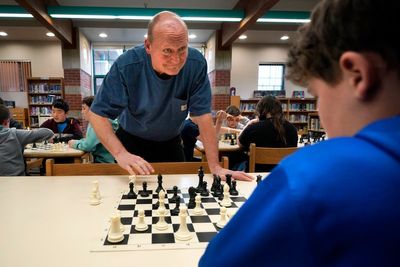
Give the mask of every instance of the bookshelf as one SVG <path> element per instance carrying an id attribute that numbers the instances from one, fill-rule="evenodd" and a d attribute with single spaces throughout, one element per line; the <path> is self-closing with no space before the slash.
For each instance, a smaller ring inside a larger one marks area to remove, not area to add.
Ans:
<path id="1" fill-rule="evenodd" d="M 320 119 L 318 113 L 309 113 L 308 116 L 308 131 L 310 132 L 314 132 L 325 133 L 325 131 L 320 122 Z"/>
<path id="2" fill-rule="evenodd" d="M 296 128 L 301 129 L 305 129 L 308 125 L 309 119 L 309 113 L 316 113 L 316 98 L 278 98 L 282 105 L 282 108 L 285 115 L 286 119 L 296 126 Z M 254 99 L 240 100 L 240 108 L 243 115 L 252 117 L 257 104 L 260 99 L 256 98 L 252 98 Z"/>
<path id="3" fill-rule="evenodd" d="M 28 101 L 29 123 L 30 127 L 39 127 L 40 124 L 51 116 L 51 105 L 55 99 L 64 97 L 64 93 L 63 78 L 51 77 L 53 78 L 27 78 L 28 87 L 27 96 Z"/>

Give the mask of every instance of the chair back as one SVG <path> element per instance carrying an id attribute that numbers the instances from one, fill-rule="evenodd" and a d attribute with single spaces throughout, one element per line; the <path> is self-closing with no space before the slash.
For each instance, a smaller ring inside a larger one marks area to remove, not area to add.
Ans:
<path id="1" fill-rule="evenodd" d="M 278 164 L 282 159 L 290 154 L 294 153 L 297 149 L 297 147 L 274 148 L 264 147 L 256 147 L 255 143 L 251 143 L 250 145 L 249 154 L 250 154 L 249 161 L 249 172 L 255 172 L 255 165 L 258 164 Z"/>
<path id="2" fill-rule="evenodd" d="M 79 176 L 92 175 L 129 175 L 128 171 L 122 168 L 116 163 L 82 163 L 60 164 L 55 164 L 53 159 L 46 159 L 46 176 L 71 176 L 75 175 Z M 154 173 L 167 174 L 192 174 L 197 173 L 200 166 L 203 167 L 204 173 L 211 173 L 207 162 L 159 162 L 157 163 L 151 163 L 155 171 Z M 227 157 L 222 157 L 222 161 L 218 163 L 224 168 L 228 168 L 229 162 Z"/>

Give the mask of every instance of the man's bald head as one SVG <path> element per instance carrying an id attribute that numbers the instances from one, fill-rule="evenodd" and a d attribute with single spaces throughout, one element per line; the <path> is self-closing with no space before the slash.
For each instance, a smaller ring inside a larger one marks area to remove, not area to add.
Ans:
<path id="1" fill-rule="evenodd" d="M 165 32 L 178 33 L 183 32 L 187 35 L 188 30 L 185 22 L 176 14 L 172 12 L 168 11 L 162 11 L 155 15 L 149 22 L 148 27 L 147 39 L 151 42 L 154 40 L 154 36 L 160 33 L 167 33 Z"/>

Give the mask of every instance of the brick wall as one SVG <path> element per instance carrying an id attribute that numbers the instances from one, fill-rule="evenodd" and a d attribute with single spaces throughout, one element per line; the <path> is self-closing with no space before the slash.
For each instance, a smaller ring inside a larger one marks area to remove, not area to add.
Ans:
<path id="1" fill-rule="evenodd" d="M 212 110 L 225 110 L 227 106 L 231 105 L 230 104 L 230 97 L 229 93 L 230 81 L 230 70 L 214 70 L 208 74 L 212 90 Z"/>

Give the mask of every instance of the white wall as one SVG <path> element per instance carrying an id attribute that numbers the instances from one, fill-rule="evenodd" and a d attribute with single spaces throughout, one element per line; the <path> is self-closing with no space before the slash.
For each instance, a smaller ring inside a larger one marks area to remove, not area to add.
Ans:
<path id="1" fill-rule="evenodd" d="M 61 43 L 58 41 L 47 42 L 33 41 L 2 41 L 0 44 L 0 60 L 26 60 L 31 62 L 32 74 L 33 77 L 63 77 L 64 75 L 62 64 L 61 47 Z M 17 107 L 28 107 L 26 92 L 0 92 L 0 97 L 6 100 L 10 100 L 15 101 Z"/>
<path id="2" fill-rule="evenodd" d="M 287 58 L 287 54 L 289 46 L 283 45 L 251 45 L 237 44 L 232 46 L 232 57 L 231 80 L 231 86 L 236 87 L 236 95 L 240 95 L 242 99 L 253 98 L 253 91 L 257 90 L 258 80 L 258 67 L 260 63 L 285 63 Z M 286 96 L 291 98 L 293 90 L 305 90 L 306 97 L 312 97 L 308 94 L 306 89 L 295 85 L 288 81 L 285 81 Z"/>

